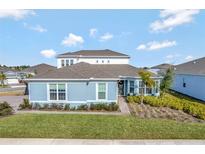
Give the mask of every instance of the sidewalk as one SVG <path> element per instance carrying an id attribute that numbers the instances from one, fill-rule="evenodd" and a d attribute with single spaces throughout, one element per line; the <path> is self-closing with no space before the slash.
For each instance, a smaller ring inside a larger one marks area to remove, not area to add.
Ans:
<path id="1" fill-rule="evenodd" d="M 12 138 L 0 138 L 0 145 L 205 145 L 205 140 L 111 140 L 85 139 L 32 139 Z"/>

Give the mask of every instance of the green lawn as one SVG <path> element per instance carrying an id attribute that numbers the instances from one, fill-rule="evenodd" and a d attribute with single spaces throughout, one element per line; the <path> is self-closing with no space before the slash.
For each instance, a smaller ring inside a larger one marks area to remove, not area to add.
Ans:
<path id="1" fill-rule="evenodd" d="M 76 138 L 99 139 L 205 139 L 205 124 L 193 123 L 178 123 L 174 121 L 163 120 L 159 120 L 139 119 L 135 117 L 129 116 L 124 116 L 92 115 L 79 115 L 57 114 L 21 114 L 8 117 L 0 118 L 0 137 L 25 138 Z"/>

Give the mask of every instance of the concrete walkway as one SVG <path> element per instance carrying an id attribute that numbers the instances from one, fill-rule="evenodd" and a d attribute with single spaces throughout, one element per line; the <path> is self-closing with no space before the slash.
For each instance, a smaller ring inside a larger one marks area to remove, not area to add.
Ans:
<path id="1" fill-rule="evenodd" d="M 130 112 L 130 111 L 126 101 L 124 97 L 120 96 L 119 95 L 118 100 L 120 111 L 124 114 L 128 114 L 129 116 Z"/>
<path id="2" fill-rule="evenodd" d="M 107 140 L 89 139 L 41 139 L 35 138 L 37 139 L 25 138 L 26 139 L 18 138 L 0 138 L 0 145 L 205 145 L 205 140 Z"/>

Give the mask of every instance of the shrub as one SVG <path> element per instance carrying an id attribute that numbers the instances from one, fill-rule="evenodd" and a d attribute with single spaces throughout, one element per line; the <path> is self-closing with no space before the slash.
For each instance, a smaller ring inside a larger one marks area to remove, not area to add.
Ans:
<path id="1" fill-rule="evenodd" d="M 4 116 L 13 114 L 13 109 L 8 103 L 4 101 L 3 103 L 0 103 L 0 116 Z"/>
<path id="2" fill-rule="evenodd" d="M 75 111 L 76 109 L 76 107 L 74 106 L 72 107 L 70 107 L 71 112 L 72 111 Z"/>
<path id="3" fill-rule="evenodd" d="M 78 110 L 88 110 L 88 105 L 86 104 L 82 104 L 78 106 L 77 109 Z"/>
<path id="4" fill-rule="evenodd" d="M 31 109 L 32 107 L 32 106 L 29 101 L 28 99 L 23 99 L 22 105 L 21 103 L 19 106 L 19 110 L 27 109 Z"/>
<path id="5" fill-rule="evenodd" d="M 90 106 L 90 110 L 95 110 L 100 111 L 104 110 L 105 111 L 117 111 L 119 108 L 119 106 L 114 102 L 110 103 L 94 103 L 96 104 L 91 103 Z"/>
<path id="6" fill-rule="evenodd" d="M 141 96 L 128 96 L 127 99 L 128 103 L 141 103 Z"/>
<path id="7" fill-rule="evenodd" d="M 205 120 L 205 105 L 197 102 L 192 99 L 188 98 L 190 99 L 185 98 L 185 97 L 178 94 L 171 94 L 165 93 L 167 94 L 162 97 L 157 98 L 159 97 L 149 96 L 145 96 L 144 99 L 143 103 L 148 104 L 152 106 L 158 107 L 162 106 L 163 107 L 168 107 L 177 110 L 182 110 L 186 113 L 191 114 L 191 115 L 201 119 Z M 140 96 L 128 96 L 127 99 L 128 102 L 131 103 L 139 103 L 140 98 L 138 97 Z"/>
<path id="8" fill-rule="evenodd" d="M 70 104 L 65 104 L 64 109 L 65 110 L 67 111 L 70 110 Z"/>
<path id="9" fill-rule="evenodd" d="M 32 107 L 31 108 L 35 110 L 39 110 L 41 107 L 42 106 L 38 103 L 32 103 L 31 105 Z"/>

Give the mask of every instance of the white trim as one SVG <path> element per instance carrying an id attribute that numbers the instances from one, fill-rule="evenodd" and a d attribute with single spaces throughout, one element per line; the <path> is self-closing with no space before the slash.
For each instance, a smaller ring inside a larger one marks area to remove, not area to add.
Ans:
<path id="1" fill-rule="evenodd" d="M 59 55 L 58 57 L 57 55 L 57 59 L 64 58 L 121 58 L 130 59 L 130 57 L 128 56 L 91 56 L 77 55 L 69 55 L 71 56 L 67 55 L 63 56 Z"/>
<path id="2" fill-rule="evenodd" d="M 108 83 L 106 82 L 96 82 L 96 100 L 99 101 L 107 101 L 108 97 Z M 106 91 L 105 97 L 107 98 L 104 99 L 99 99 L 98 96 L 98 84 L 101 83 L 105 83 Z"/>
<path id="3" fill-rule="evenodd" d="M 66 102 L 67 100 L 67 83 L 59 82 L 61 83 L 57 82 L 53 82 L 51 83 L 51 82 L 46 84 L 48 85 L 47 88 L 47 92 L 48 96 L 47 94 L 48 97 L 47 98 L 48 102 Z M 56 84 L 57 92 L 57 100 L 50 100 L 50 84 Z M 59 99 L 58 96 L 59 98 L 58 93 L 58 85 L 61 84 L 65 84 L 65 100 L 59 100 Z"/>
<path id="4" fill-rule="evenodd" d="M 36 79 L 25 79 L 25 81 L 47 81 L 51 80 L 56 81 L 96 81 L 100 80 L 105 81 L 120 80 L 119 78 L 96 78 L 82 79 L 59 79 L 51 78 L 45 79 L 40 78 Z"/>

